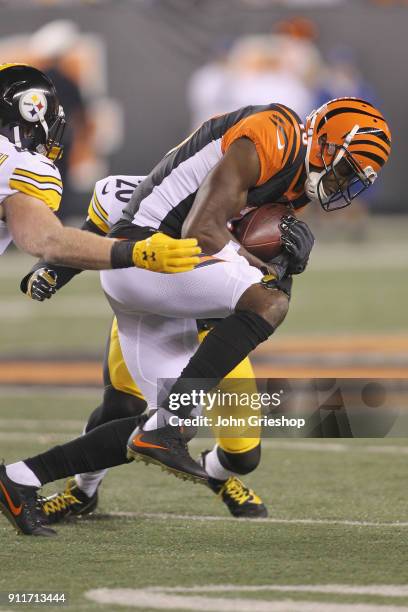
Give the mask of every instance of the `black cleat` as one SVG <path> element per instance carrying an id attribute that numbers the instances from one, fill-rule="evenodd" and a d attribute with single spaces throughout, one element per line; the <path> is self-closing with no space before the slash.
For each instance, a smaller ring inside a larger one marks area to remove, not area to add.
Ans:
<path id="1" fill-rule="evenodd" d="M 259 496 L 251 489 L 245 486 L 243 482 L 235 476 L 232 476 L 225 481 L 208 477 L 208 485 L 211 490 L 218 495 L 233 516 L 237 518 L 252 518 L 250 519 L 265 518 L 269 515 L 266 507 Z M 209 451 L 205 451 L 201 456 L 201 462 L 205 467 L 205 456 Z"/>
<path id="2" fill-rule="evenodd" d="M 54 494 L 50 496 L 40 498 L 40 503 L 41 509 L 45 516 L 47 524 L 53 524 L 61 522 L 68 518 L 81 516 L 90 514 L 96 509 L 98 502 L 98 490 L 90 497 L 83 492 L 77 485 L 75 478 L 68 478 L 64 492 Z"/>
<path id="3" fill-rule="evenodd" d="M 167 426 L 152 430 L 146 431 L 140 428 L 136 428 L 129 438 L 127 446 L 127 455 L 128 459 L 134 459 L 143 461 L 147 464 L 152 463 L 158 465 L 164 470 L 184 480 L 189 480 L 196 483 L 207 484 L 208 480 L 207 474 L 203 468 L 190 457 L 187 445 L 179 427 Z"/>
<path id="4" fill-rule="evenodd" d="M 18 484 L 11 480 L 7 475 L 5 467 L 3 463 L 0 467 L 0 510 L 10 522 L 16 530 L 18 534 L 38 536 L 51 536 L 56 535 L 56 532 L 43 524 L 43 519 L 41 511 L 38 506 L 37 488 Z"/>

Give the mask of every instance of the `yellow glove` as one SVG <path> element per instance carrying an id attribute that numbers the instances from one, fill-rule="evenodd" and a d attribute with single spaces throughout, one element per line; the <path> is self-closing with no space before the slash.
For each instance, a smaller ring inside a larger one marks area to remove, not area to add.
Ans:
<path id="1" fill-rule="evenodd" d="M 201 252 L 201 248 L 197 244 L 196 238 L 182 239 L 174 239 L 162 233 L 157 233 L 144 240 L 136 242 L 133 248 L 133 262 L 135 266 L 152 271 L 166 273 L 174 273 L 191 271 L 199 262 L 198 256 Z"/>

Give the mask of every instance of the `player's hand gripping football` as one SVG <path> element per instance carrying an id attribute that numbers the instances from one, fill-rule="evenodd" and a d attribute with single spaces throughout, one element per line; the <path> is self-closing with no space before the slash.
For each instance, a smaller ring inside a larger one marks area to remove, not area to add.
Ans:
<path id="1" fill-rule="evenodd" d="M 167 273 L 174 273 L 191 271 L 199 262 L 198 256 L 201 252 L 201 248 L 197 244 L 196 238 L 182 239 L 174 239 L 162 233 L 157 233 L 144 240 L 137 242 L 133 249 L 133 259 L 134 265 L 140 268 L 144 268 L 151 271 Z"/>
<path id="2" fill-rule="evenodd" d="M 297 219 L 292 216 L 284 216 L 280 224 L 280 228 L 282 233 L 281 238 L 284 249 L 288 255 L 288 265 L 286 270 L 286 274 L 299 274 L 303 272 L 307 265 L 312 248 L 314 244 L 314 237 L 310 229 L 306 223 Z"/>
<path id="3" fill-rule="evenodd" d="M 52 297 L 57 291 L 57 273 L 53 270 L 43 267 L 32 273 L 28 280 L 27 285 L 26 295 L 33 299 L 41 302 Z"/>

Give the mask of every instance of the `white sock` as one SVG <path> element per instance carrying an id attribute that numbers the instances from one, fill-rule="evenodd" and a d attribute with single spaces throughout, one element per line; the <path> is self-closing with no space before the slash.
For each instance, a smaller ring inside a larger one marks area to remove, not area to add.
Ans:
<path id="1" fill-rule="evenodd" d="M 162 408 L 158 408 L 146 422 L 143 426 L 143 430 L 148 431 L 158 429 L 165 426 L 169 423 L 169 419 L 173 416 L 177 416 L 177 414 L 174 414 Z M 184 420 L 179 419 L 179 425 L 181 426 Z"/>
<path id="2" fill-rule="evenodd" d="M 218 457 L 217 450 L 219 445 L 215 445 L 213 449 L 205 456 L 205 470 L 210 477 L 218 480 L 225 481 L 231 476 L 236 475 L 230 471 L 225 469 L 222 465 Z"/>
<path id="3" fill-rule="evenodd" d="M 143 430 L 148 431 L 157 429 L 158 427 L 157 423 L 158 419 L 157 415 L 157 411 L 155 411 L 151 417 L 143 424 Z"/>
<path id="4" fill-rule="evenodd" d="M 14 482 L 18 484 L 39 488 L 41 487 L 41 483 L 34 473 L 23 461 L 20 461 L 6 466 L 6 472 L 8 477 Z"/>
<path id="5" fill-rule="evenodd" d="M 103 469 L 97 471 L 88 473 L 78 474 L 75 477 L 76 482 L 81 491 L 85 493 L 88 497 L 92 497 L 96 491 L 99 485 L 109 470 Z"/>

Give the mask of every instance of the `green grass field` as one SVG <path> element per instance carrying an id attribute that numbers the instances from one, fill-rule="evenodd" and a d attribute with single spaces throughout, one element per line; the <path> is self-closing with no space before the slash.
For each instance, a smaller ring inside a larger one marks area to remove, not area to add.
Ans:
<path id="1" fill-rule="evenodd" d="M 269 509 L 269 519 L 255 522 L 233 520 L 221 502 L 206 488 L 183 483 L 152 468 L 134 464 L 112 470 L 102 486 L 99 516 L 59 526 L 57 539 L 18 538 L 0 515 L 0 593 L 11 591 L 58 591 L 67 593 L 69 602 L 65 609 L 74 611 L 167 610 L 258 612 L 408 612 L 408 555 L 407 480 L 408 440 L 396 438 L 381 440 L 265 440 L 261 467 L 245 480 L 263 498 Z M 407 333 L 406 310 L 408 287 L 405 280 L 408 264 L 405 241 L 389 242 L 381 255 L 373 244 L 348 246 L 339 243 L 319 245 L 309 271 L 297 280 L 290 313 L 279 334 L 290 336 L 379 334 L 377 357 L 381 355 L 381 334 L 400 336 Z M 0 336 L 0 358 L 18 357 L 102 355 L 111 314 L 101 294 L 96 274 L 84 273 L 47 305 L 30 302 L 19 293 L 17 281 L 30 266 L 31 259 L 13 254 L 2 258 L 0 273 L 2 288 Z M 99 403 L 101 393 L 94 389 L 59 389 L 51 388 L 0 387 L 0 456 L 8 462 L 31 455 L 78 435 L 91 410 Z M 0 612 L 40 607 L 9 605 L 0 595 Z M 212 442 L 198 439 L 192 446 L 195 455 Z M 406 363 L 408 356 L 399 354 L 398 359 Z"/>
<path id="2" fill-rule="evenodd" d="M 304 335 L 366 333 L 397 333 L 407 331 L 406 308 L 408 301 L 408 284 L 404 281 L 408 268 L 408 252 L 404 241 L 387 242 L 382 253 L 371 242 L 361 245 L 342 243 L 327 243 L 317 244 L 308 272 L 295 279 L 291 307 L 284 324 L 277 333 L 285 336 Z M 32 264 L 31 258 L 12 253 L 2 258 L 0 270 L 0 280 L 2 284 L 2 298 L 0 306 L 0 314 L 7 323 L 0 324 L 0 358 L 10 355 L 37 356 L 48 354 L 102 354 L 111 316 L 110 309 L 100 289 L 98 274 L 90 272 L 82 273 L 49 302 L 40 304 L 29 300 L 19 292 L 19 280 L 28 272 Z"/>
<path id="3" fill-rule="evenodd" d="M 221 610 L 225 607 L 188 607 L 191 595 L 184 587 L 215 585 L 350 585 L 395 585 L 406 585 L 407 539 L 408 533 L 406 487 L 408 448 L 405 440 L 358 441 L 266 441 L 262 465 L 247 481 L 268 504 L 270 520 L 260 522 L 232 520 L 220 501 L 207 488 L 187 484 L 165 475 L 155 468 L 133 464 L 112 470 L 101 489 L 100 519 L 80 520 L 58 528 L 58 537 L 53 539 L 33 539 L 16 536 L 4 518 L 0 516 L 0 546 L 1 554 L 0 591 L 45 590 L 64 591 L 68 596 L 70 610 L 109 610 L 200 609 Z M 97 392 L 74 391 L 70 394 L 53 391 L 31 394 L 3 391 L 0 416 L 2 454 L 8 461 L 30 455 L 75 435 L 100 396 Z M 209 588 L 193 596 L 222 599 L 238 598 L 236 610 L 246 609 L 245 599 L 273 602 L 293 600 L 291 611 L 303 610 L 304 601 L 316 602 L 314 610 L 329 610 L 329 603 L 345 604 L 351 610 L 353 604 L 364 603 L 374 610 L 381 604 L 405 606 L 400 610 L 408 609 L 408 590 L 405 586 L 405 597 L 381 595 L 365 595 L 284 591 L 215 592 Z M 133 603 L 125 607 L 93 602 L 84 596 L 91 589 L 144 589 L 148 587 L 180 587 L 185 607 L 162 608 L 139 605 L 136 595 L 128 595 Z M 195 452 L 211 443 L 200 439 L 193 444 Z M 114 516 L 118 512 L 129 513 L 127 517 Z"/>

